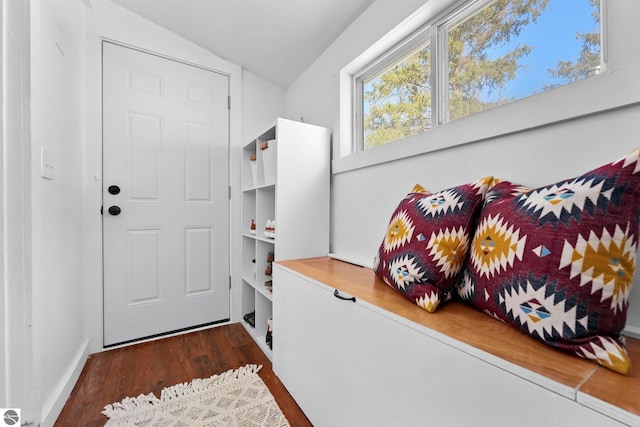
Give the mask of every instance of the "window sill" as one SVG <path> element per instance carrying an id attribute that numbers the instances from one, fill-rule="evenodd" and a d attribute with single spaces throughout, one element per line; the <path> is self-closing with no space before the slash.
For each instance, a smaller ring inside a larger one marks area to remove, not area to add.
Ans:
<path id="1" fill-rule="evenodd" d="M 520 132 L 640 103 L 640 65 L 635 65 L 626 69 L 608 73 L 523 99 L 437 127 L 424 134 L 417 135 L 376 148 L 347 155 L 333 160 L 332 165 L 332 172 L 336 174 L 358 169 L 487 139 Z M 340 146 L 352 146 L 342 140 Z"/>

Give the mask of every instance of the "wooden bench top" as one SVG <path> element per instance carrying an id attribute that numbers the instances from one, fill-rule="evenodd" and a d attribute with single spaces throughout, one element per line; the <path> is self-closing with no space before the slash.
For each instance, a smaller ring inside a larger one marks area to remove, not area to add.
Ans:
<path id="1" fill-rule="evenodd" d="M 372 269 L 358 266 L 327 257 L 296 260 L 277 261 L 282 266 L 361 300 L 509 362 L 578 391 L 582 392 L 640 417 L 640 340 L 628 339 L 627 346 L 634 368 L 630 376 L 624 376 L 607 369 L 591 361 L 559 351 L 517 330 L 466 304 L 456 301 L 441 305 L 435 313 L 429 313 L 413 304 L 378 278 Z"/>

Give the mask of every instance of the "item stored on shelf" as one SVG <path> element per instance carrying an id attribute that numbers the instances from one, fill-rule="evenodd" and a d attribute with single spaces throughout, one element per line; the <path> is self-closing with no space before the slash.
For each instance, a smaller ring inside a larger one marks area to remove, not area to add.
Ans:
<path id="1" fill-rule="evenodd" d="M 267 220 L 265 227 L 264 236 L 268 238 L 275 238 L 276 236 L 275 225 L 276 227 L 276 221 L 274 220 Z"/>
<path id="2" fill-rule="evenodd" d="M 272 317 L 270 316 L 267 321 L 267 326 L 266 339 L 265 337 L 266 343 L 270 349 L 272 349 L 273 343 L 273 334 Z"/>
<path id="3" fill-rule="evenodd" d="M 244 315 L 243 319 L 252 327 L 255 327 L 255 311 L 254 311 Z"/>
<path id="4" fill-rule="evenodd" d="M 274 252 L 270 251 L 267 255 L 267 260 L 266 258 L 267 264 L 265 270 L 265 275 L 270 276 L 272 275 L 272 264 L 274 260 Z"/>

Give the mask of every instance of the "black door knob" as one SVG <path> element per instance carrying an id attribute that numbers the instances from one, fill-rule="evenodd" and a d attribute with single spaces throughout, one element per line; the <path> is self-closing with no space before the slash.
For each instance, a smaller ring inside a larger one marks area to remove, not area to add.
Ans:
<path id="1" fill-rule="evenodd" d="M 113 195 L 116 195 L 120 193 L 120 189 L 119 186 L 115 185 L 112 185 L 108 187 L 108 192 Z"/>
<path id="2" fill-rule="evenodd" d="M 109 215 L 110 214 L 116 216 L 120 214 L 121 212 L 121 208 L 117 206 L 112 206 L 108 208 Z"/>

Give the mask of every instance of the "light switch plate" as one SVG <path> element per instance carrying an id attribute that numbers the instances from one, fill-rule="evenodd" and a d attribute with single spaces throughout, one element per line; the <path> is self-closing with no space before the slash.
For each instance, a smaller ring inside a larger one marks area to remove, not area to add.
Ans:
<path id="1" fill-rule="evenodd" d="M 41 177 L 48 180 L 54 180 L 54 170 L 55 170 L 51 153 L 43 147 L 41 147 Z"/>

